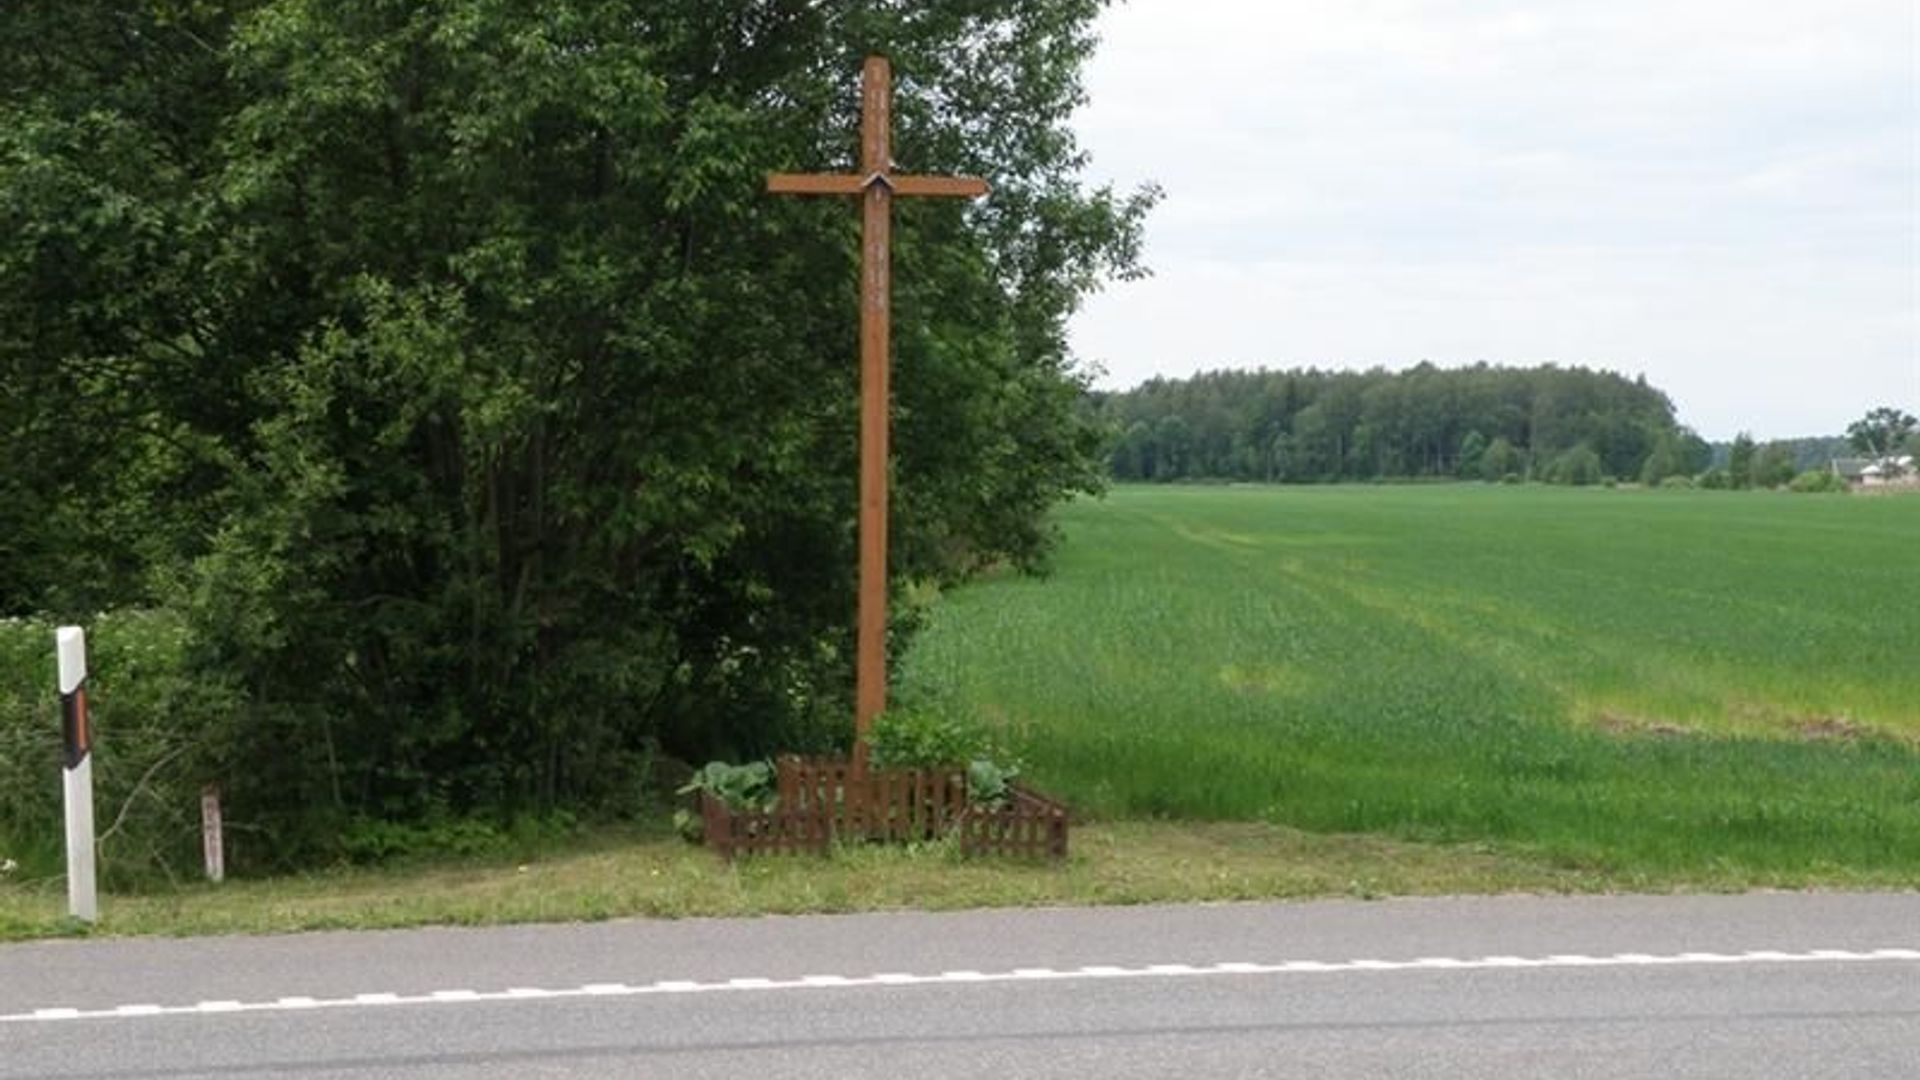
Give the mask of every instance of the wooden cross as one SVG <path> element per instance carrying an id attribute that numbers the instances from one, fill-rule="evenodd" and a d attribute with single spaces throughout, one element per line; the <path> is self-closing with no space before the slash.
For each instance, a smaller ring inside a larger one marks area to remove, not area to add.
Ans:
<path id="1" fill-rule="evenodd" d="M 886 701 L 885 640 L 887 621 L 887 549 L 891 267 L 890 256 L 892 200 L 897 196 L 975 197 L 987 193 L 987 183 L 977 178 L 897 174 L 892 171 L 891 142 L 892 76 L 888 59 L 869 56 L 863 69 L 861 162 L 858 174 L 770 174 L 766 184 L 770 193 L 863 196 L 863 236 L 861 286 L 861 463 L 859 529 L 860 544 L 854 769 L 865 772 L 868 734 L 873 717 L 884 710 Z"/>

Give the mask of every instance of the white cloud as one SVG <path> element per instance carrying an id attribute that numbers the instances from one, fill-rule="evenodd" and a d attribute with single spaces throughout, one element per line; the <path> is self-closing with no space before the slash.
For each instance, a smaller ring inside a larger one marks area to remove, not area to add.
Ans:
<path id="1" fill-rule="evenodd" d="M 1147 257 L 1157 276 L 1095 300 L 1075 323 L 1076 349 L 1122 386 L 1154 374 L 1251 364 L 1582 361 L 1641 373 L 1676 396 L 1684 420 L 1717 437 L 1746 427 L 1764 436 L 1836 431 L 1871 404 L 1920 402 L 1920 320 L 1916 320 L 1916 123 L 1913 15 L 1908 3 L 1873 0 L 1468 2 L 1464 0 L 1139 0 L 1108 12 L 1079 129 L 1101 179 L 1162 182 L 1169 197 L 1150 225 Z"/>

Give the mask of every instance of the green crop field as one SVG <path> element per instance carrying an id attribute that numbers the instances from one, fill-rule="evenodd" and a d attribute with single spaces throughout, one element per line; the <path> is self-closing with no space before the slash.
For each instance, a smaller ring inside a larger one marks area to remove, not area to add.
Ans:
<path id="1" fill-rule="evenodd" d="M 1035 780 L 1095 816 L 1265 820 L 1310 829 L 1484 844 L 1577 867 L 1660 876 L 1734 868 L 1759 880 L 1920 879 L 1920 498 L 1458 486 L 1357 488 L 1124 488 L 1061 511 L 1066 540 L 1051 578 L 996 578 L 941 600 L 900 675 L 900 700 L 971 711 L 1006 729 Z"/>

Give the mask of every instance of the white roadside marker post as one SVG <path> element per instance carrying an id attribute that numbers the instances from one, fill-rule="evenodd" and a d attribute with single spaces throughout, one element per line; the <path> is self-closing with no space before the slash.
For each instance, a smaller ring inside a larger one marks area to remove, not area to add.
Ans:
<path id="1" fill-rule="evenodd" d="M 62 712 L 65 754 L 64 793 L 69 909 L 71 916 L 90 923 L 97 920 L 97 899 L 95 865 L 95 833 L 90 755 L 92 739 L 86 696 L 87 661 L 84 630 L 77 627 L 60 627 L 56 632 L 59 689 Z"/>

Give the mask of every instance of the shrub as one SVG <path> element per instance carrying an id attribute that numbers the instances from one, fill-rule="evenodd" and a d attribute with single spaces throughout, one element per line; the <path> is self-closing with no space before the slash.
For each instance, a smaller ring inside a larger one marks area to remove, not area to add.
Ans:
<path id="1" fill-rule="evenodd" d="M 1548 470 L 1547 478 L 1551 483 L 1575 486 L 1590 486 L 1601 482 L 1603 478 L 1603 465 L 1598 455 L 1589 445 L 1582 443 L 1570 449 L 1556 458 Z"/>
<path id="2" fill-rule="evenodd" d="M 392 822 L 375 819 L 356 819 L 344 830 L 341 843 L 347 857 L 356 863 L 377 863 L 404 857 L 427 855 L 473 856 L 502 850 L 506 842 L 505 833 L 492 823 L 469 818 L 432 822 Z"/>
<path id="3" fill-rule="evenodd" d="M 1701 474 L 1698 480 L 1698 488 L 1713 490 L 1726 490 L 1733 487 L 1732 475 L 1724 468 L 1712 468 Z"/>
<path id="4" fill-rule="evenodd" d="M 990 730 L 976 720 L 937 711 L 917 709 L 895 709 L 877 717 L 869 736 L 870 762 L 876 768 L 930 769 L 947 768 L 965 763 L 968 804 L 982 809 L 1004 808 L 1010 792 L 1009 784 L 1020 774 L 1020 766 L 1012 753 L 997 744 Z"/>
<path id="5" fill-rule="evenodd" d="M 999 809 L 1005 806 L 1009 797 L 1011 782 L 1020 774 L 1017 767 L 1000 765 L 990 760 L 978 759 L 970 762 L 967 771 L 967 797 L 969 805 L 987 809 Z"/>
<path id="6" fill-rule="evenodd" d="M 772 809 L 777 801 L 774 785 L 774 770 L 769 762 L 759 761 L 737 765 L 714 760 L 698 770 L 690 781 L 677 790 L 679 794 L 710 793 L 735 812 L 764 812 Z"/>
<path id="7" fill-rule="evenodd" d="M 710 793 L 734 813 L 762 813 L 772 811 L 777 805 L 774 767 L 765 760 L 736 765 L 722 761 L 711 761 L 696 771 L 688 781 L 675 791 L 680 796 Z M 685 806 L 675 810 L 672 819 L 676 831 L 687 841 L 697 843 L 703 838 L 704 824 L 700 815 Z"/>
<path id="8" fill-rule="evenodd" d="M 1830 493 L 1843 494 L 1849 491 L 1847 483 L 1829 470 L 1810 470 L 1798 474 L 1788 485 L 1789 490 L 1796 493 Z"/>
<path id="9" fill-rule="evenodd" d="M 954 765 L 990 754 L 990 740 L 985 729 L 973 720 L 935 711 L 912 709 L 893 709 L 876 717 L 869 735 L 870 763 L 878 768 L 935 768 Z"/>
<path id="10" fill-rule="evenodd" d="M 1482 456 L 1480 466 L 1483 475 L 1490 481 L 1498 479 L 1503 484 L 1508 476 L 1516 476 L 1526 468 L 1526 456 L 1503 437 L 1495 439 Z"/>
<path id="11" fill-rule="evenodd" d="M 1672 475 L 1664 478 L 1659 485 L 1660 489 L 1673 490 L 1693 490 L 1697 485 L 1692 477 L 1684 475 Z"/>
<path id="12" fill-rule="evenodd" d="M 541 816 L 526 815 L 507 822 L 478 817 L 454 817 L 442 811 L 420 821 L 391 821 L 369 818 L 352 819 L 342 830 L 339 845 L 346 858 L 355 863 L 379 863 L 393 860 L 442 857 L 510 856 L 528 860 L 579 833 L 579 818 L 566 810 L 557 810 Z"/>
<path id="13" fill-rule="evenodd" d="M 225 780 L 218 767 L 241 714 L 233 687 L 190 672 L 190 634 L 177 614 L 163 609 L 105 612 L 88 622 L 90 716 L 96 735 L 93 758 L 100 873 L 109 886 L 156 877 L 179 878 L 197 873 L 200 849 L 199 792 L 205 783 Z M 63 858 L 61 788 L 62 739 L 54 657 L 54 623 L 38 618 L 0 619 L 0 848 L 21 864 L 20 877 L 42 877 L 58 874 Z M 229 819 L 229 831 L 245 834 L 246 822 Z"/>

